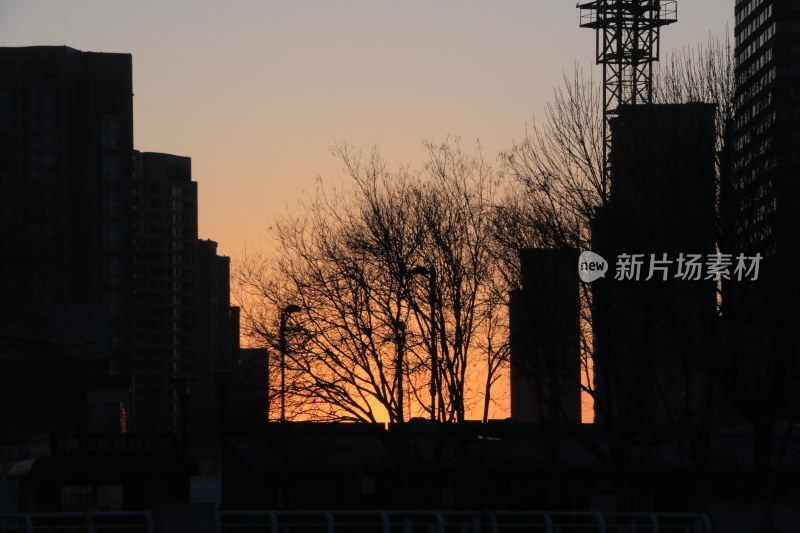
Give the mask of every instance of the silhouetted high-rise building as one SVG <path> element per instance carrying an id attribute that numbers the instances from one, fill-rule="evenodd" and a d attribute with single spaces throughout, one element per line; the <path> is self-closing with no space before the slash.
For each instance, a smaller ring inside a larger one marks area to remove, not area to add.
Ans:
<path id="1" fill-rule="evenodd" d="M 735 48 L 735 115 L 732 138 L 732 172 L 726 183 L 728 194 L 723 199 L 726 211 L 732 219 L 733 236 L 727 245 L 733 253 L 760 254 L 765 258 L 758 293 L 755 288 L 730 288 L 729 299 L 732 303 L 741 301 L 741 309 L 762 306 L 760 314 L 780 308 L 791 315 L 800 296 L 800 285 L 788 282 L 794 279 L 797 262 L 800 258 L 800 10 L 796 2 L 769 0 L 738 1 L 736 5 Z M 775 316 L 771 321 L 794 319 Z"/>
<path id="2" fill-rule="evenodd" d="M 177 431 L 180 427 L 181 408 L 174 384 L 175 377 L 194 379 L 188 404 L 191 435 L 195 444 L 216 439 L 220 420 L 220 370 L 230 370 L 239 348 L 239 330 L 238 309 L 230 306 L 230 258 L 216 255 L 217 242 L 198 239 L 198 184 L 192 180 L 190 158 L 167 154 L 136 152 L 135 157 L 134 192 L 134 242 L 135 336 L 132 368 L 133 428 L 139 431 Z"/>
<path id="3" fill-rule="evenodd" d="M 133 137 L 131 55 L 85 52 L 66 47 L 0 48 L 0 258 L 0 334 L 1 418 L 5 430 L 107 429 L 121 411 L 112 375 L 122 376 L 127 371 L 131 301 L 131 174 Z"/>
<path id="4" fill-rule="evenodd" d="M 178 399 L 175 395 L 173 377 L 177 375 L 194 375 L 196 371 L 197 347 L 197 183 L 191 180 L 191 158 L 167 154 L 136 152 L 135 157 L 134 190 L 134 271 L 135 309 L 134 327 L 135 335 L 132 363 L 133 427 L 140 430 L 157 431 L 172 431 L 178 427 Z"/>
<path id="5" fill-rule="evenodd" d="M 221 404 L 219 395 L 226 393 L 224 384 L 220 382 L 220 372 L 233 372 L 240 345 L 239 328 L 239 308 L 230 306 L 230 257 L 217 255 L 217 242 L 210 240 L 199 240 L 197 244 L 197 278 L 198 346 L 195 390 L 191 402 L 193 425 L 200 436 L 216 436 L 220 428 Z"/>
<path id="6" fill-rule="evenodd" d="M 758 252 L 767 257 L 779 255 L 792 262 L 800 247 L 800 93 L 800 3 L 772 0 L 737 0 L 735 11 L 735 74 L 736 78 L 734 144 L 734 196 L 736 203 L 736 249 L 750 253 Z"/>
<path id="7" fill-rule="evenodd" d="M 796 339 L 797 305 L 800 294 L 796 273 L 800 252 L 800 3 L 772 0 L 737 0 L 735 7 L 735 114 L 731 137 L 732 169 L 723 182 L 722 206 L 732 229 L 726 243 L 728 253 L 763 257 L 757 283 L 725 283 L 723 301 L 729 363 L 726 374 L 729 392 L 750 423 L 763 427 L 765 419 L 771 422 L 792 420 L 790 395 L 796 388 L 790 368 L 794 368 L 799 354 Z"/>
<path id="8" fill-rule="evenodd" d="M 83 52 L 66 47 L 0 48 L 0 311 L 0 413 L 5 432 L 21 435 L 50 431 L 176 431 L 179 427 L 179 404 L 172 378 L 193 376 L 203 394 L 209 394 L 210 368 L 218 368 L 218 356 L 238 350 L 238 315 L 229 302 L 229 259 L 208 254 L 208 245 L 197 239 L 197 184 L 192 181 L 190 158 L 158 153 L 134 153 L 133 144 L 131 55 Z M 216 315 L 208 313 L 211 301 L 221 309 Z"/>
<path id="9" fill-rule="evenodd" d="M 704 358 L 711 352 L 715 323 L 715 283 L 703 269 L 698 278 L 687 274 L 687 260 L 695 253 L 697 266 L 702 268 L 715 251 L 715 137 L 714 106 L 709 104 L 621 106 L 612 124 L 611 191 L 609 203 L 598 210 L 592 233 L 592 249 L 610 262 L 607 276 L 592 283 L 596 419 L 611 420 L 621 428 L 627 426 L 632 430 L 643 425 L 690 424 L 708 410 L 709 387 Z"/>
<path id="10" fill-rule="evenodd" d="M 577 251 L 566 249 L 524 249 L 520 254 L 522 288 L 510 293 L 511 416 L 525 422 L 553 423 L 558 422 L 581 423 L 581 363 L 579 278 L 577 274 L 578 256 Z"/>

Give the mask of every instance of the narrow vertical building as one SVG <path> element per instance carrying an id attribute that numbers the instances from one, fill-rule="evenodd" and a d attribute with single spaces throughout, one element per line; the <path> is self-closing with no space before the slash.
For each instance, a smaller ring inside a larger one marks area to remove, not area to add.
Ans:
<path id="1" fill-rule="evenodd" d="M 524 422 L 547 423 L 581 423 L 581 398 L 580 302 L 577 251 L 566 249 L 525 249 L 520 252 L 521 274 L 521 289 L 512 292 L 510 298 L 511 416 Z"/>
<path id="2" fill-rule="evenodd" d="M 196 391 L 191 399 L 192 425 L 198 439 L 214 443 L 222 424 L 222 418 L 227 414 L 222 412 L 226 402 L 222 401 L 221 394 L 230 394 L 219 380 L 221 372 L 234 373 L 240 345 L 239 330 L 239 308 L 230 306 L 230 257 L 217 255 L 217 242 L 210 240 L 199 240 L 197 244 L 197 277 L 198 347 L 196 369 Z"/>
<path id="3" fill-rule="evenodd" d="M 196 372 L 197 346 L 197 239 L 198 229 L 197 184 L 191 178 L 191 158 L 161 153 L 136 153 L 134 180 L 134 276 L 135 308 L 132 368 L 132 394 L 133 402 L 132 425 L 136 430 L 169 432 L 177 430 L 179 421 L 178 404 L 172 378 L 177 375 L 192 375 Z"/>

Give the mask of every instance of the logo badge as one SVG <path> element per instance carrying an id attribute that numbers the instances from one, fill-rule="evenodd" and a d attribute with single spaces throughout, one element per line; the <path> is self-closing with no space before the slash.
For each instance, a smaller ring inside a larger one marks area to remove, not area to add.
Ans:
<path id="1" fill-rule="evenodd" d="M 590 251 L 585 251 L 579 256 L 578 269 L 579 277 L 583 282 L 590 283 L 595 281 L 600 278 L 605 277 L 605 275 L 608 270 L 608 263 L 602 256 Z"/>

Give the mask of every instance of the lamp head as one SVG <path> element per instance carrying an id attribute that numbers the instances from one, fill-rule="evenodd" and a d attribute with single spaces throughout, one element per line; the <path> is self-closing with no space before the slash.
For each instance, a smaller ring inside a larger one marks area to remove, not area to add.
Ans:
<path id="1" fill-rule="evenodd" d="M 418 265 L 414 267 L 409 271 L 410 276 L 411 275 L 428 275 L 430 274 L 430 270 L 426 267 L 421 265 Z"/>
<path id="2" fill-rule="evenodd" d="M 175 376 L 172 380 L 176 391 L 179 397 L 183 400 L 189 399 L 188 398 L 191 393 L 192 386 L 195 381 L 193 377 L 187 376 Z"/>
<path id="3" fill-rule="evenodd" d="M 290 314 L 299 312 L 303 309 L 299 306 L 294 304 L 289 304 L 283 309 L 283 313 L 287 315 Z"/>

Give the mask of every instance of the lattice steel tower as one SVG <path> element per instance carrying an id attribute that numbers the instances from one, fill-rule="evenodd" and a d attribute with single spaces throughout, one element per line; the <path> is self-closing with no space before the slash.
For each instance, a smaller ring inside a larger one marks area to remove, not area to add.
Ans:
<path id="1" fill-rule="evenodd" d="M 581 27 L 596 29 L 596 63 L 603 65 L 604 160 L 605 170 L 603 185 L 605 195 L 609 176 L 610 130 L 609 121 L 615 114 L 618 106 L 622 104 L 647 104 L 652 102 L 652 77 L 653 63 L 658 60 L 660 50 L 659 43 L 660 27 L 677 22 L 677 0 L 595 0 L 581 3 L 577 6 L 581 11 Z"/>

